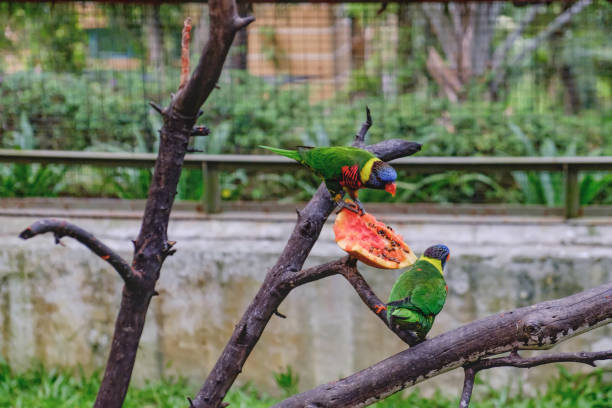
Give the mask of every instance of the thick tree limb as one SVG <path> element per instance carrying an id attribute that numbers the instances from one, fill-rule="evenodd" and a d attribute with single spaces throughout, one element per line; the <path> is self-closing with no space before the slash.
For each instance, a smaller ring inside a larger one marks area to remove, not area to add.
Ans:
<path id="1" fill-rule="evenodd" d="M 237 14 L 234 0 L 209 0 L 210 34 L 201 56 L 199 63 L 184 87 L 180 89 L 168 107 L 164 109 L 151 105 L 165 118 L 160 134 L 160 145 L 139 235 L 135 242 L 133 267 L 144 276 L 136 287 L 125 286 L 123 294 L 107 365 L 95 404 L 96 408 L 118 408 L 122 405 L 129 384 L 150 298 L 156 294 L 155 285 L 165 258 L 173 253 L 173 243 L 167 239 L 167 227 L 184 159 L 195 122 L 201 107 L 217 83 L 230 46 L 237 31 L 253 21 L 253 17 L 240 18 Z M 184 49 L 190 29 L 187 22 L 183 39 Z"/>
<path id="2" fill-rule="evenodd" d="M 53 232 L 57 244 L 62 237 L 67 236 L 74 238 L 108 263 L 116 270 L 127 285 L 132 285 L 143 278 L 141 274 L 133 269 L 124 259 L 100 241 L 92 234 L 85 230 L 77 226 L 66 221 L 53 219 L 45 219 L 36 222 L 21 232 L 18 237 L 26 240 L 41 234 L 49 232 Z"/>
<path id="3" fill-rule="evenodd" d="M 219 407 L 227 392 L 235 380 L 270 319 L 291 289 L 286 287 L 287 280 L 299 276 L 304 283 L 314 280 L 310 274 L 298 273 L 318 238 L 324 223 L 335 207 L 327 189 L 322 182 L 314 196 L 303 210 L 298 211 L 298 221 L 286 245 L 277 262 L 269 272 L 255 297 L 245 312 L 208 377 L 193 401 L 195 408 Z M 365 148 L 386 161 L 416 153 L 421 148 L 421 144 L 400 140 L 388 140 Z M 323 277 L 332 271 L 319 269 L 316 276 Z M 362 128 L 364 137 L 369 127 L 366 122 Z M 362 130 L 355 140 L 358 144 Z"/>
<path id="4" fill-rule="evenodd" d="M 612 322 L 612 283 L 561 299 L 545 302 L 488 317 L 442 334 L 408 349 L 350 376 L 334 382 L 322 385 L 281 402 L 275 407 L 328 407 L 365 406 L 412 385 L 486 356 L 521 349 L 547 349 L 564 340 L 606 324 Z"/>
<path id="5" fill-rule="evenodd" d="M 463 390 L 459 408 L 467 408 L 469 405 L 476 375 L 479 371 L 496 367 L 508 366 L 522 368 L 529 368 L 546 364 L 562 362 L 573 362 L 586 364 L 595 367 L 595 361 L 602 360 L 612 359 L 612 350 L 596 352 L 562 353 L 557 353 L 549 354 L 527 358 L 521 357 L 517 350 L 514 350 L 507 356 L 491 359 L 482 359 L 464 366 L 465 376 Z"/>

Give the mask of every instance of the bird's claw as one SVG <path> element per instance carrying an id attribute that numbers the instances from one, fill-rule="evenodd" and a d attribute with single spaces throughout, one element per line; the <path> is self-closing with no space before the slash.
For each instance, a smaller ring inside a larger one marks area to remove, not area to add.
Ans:
<path id="1" fill-rule="evenodd" d="M 376 305 L 375 308 L 375 312 L 376 314 L 380 314 L 383 310 L 387 310 L 387 307 L 384 305 Z"/>
<path id="2" fill-rule="evenodd" d="M 342 200 L 338 202 L 338 206 L 339 208 L 336 214 L 339 214 L 342 210 L 346 208 L 346 209 L 359 215 L 363 215 L 365 212 L 362 206 L 356 203 L 350 203 Z"/>

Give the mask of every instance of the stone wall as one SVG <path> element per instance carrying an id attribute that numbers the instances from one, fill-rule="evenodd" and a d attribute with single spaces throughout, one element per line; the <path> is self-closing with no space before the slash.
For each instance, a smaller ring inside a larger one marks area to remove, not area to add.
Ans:
<path id="1" fill-rule="evenodd" d="M 166 261 L 158 287 L 161 294 L 152 301 L 135 368 L 135 382 L 171 375 L 187 376 L 195 385 L 201 383 L 211 368 L 242 313 L 258 289 L 268 268 L 273 265 L 292 229 L 295 215 L 225 214 L 207 219 L 173 220 L 168 231 L 170 239 L 178 241 L 177 254 Z M 493 313 L 567 295 L 610 281 L 612 266 L 612 225 L 605 220 L 564 222 L 550 218 L 535 219 L 470 217 L 406 217 L 380 216 L 402 234 L 417 253 L 434 243 L 444 242 L 452 249 L 446 277 L 450 288 L 448 303 L 434 324 L 433 335 Z M 75 241 L 64 237 L 64 246 L 54 245 L 50 234 L 24 242 L 15 236 L 34 219 L 30 217 L 0 217 L 0 354 L 18 369 L 38 360 L 52 366 L 84 366 L 87 370 L 104 366 L 120 297 L 121 283 L 114 270 Z M 265 389 L 275 390 L 273 374 L 290 365 L 299 373 L 301 390 L 350 374 L 402 350 L 405 346 L 372 315 L 341 277 L 333 277 L 296 289 L 279 309 L 288 319 L 273 318 L 239 378 L 241 384 L 248 380 Z M 139 228 L 139 220 L 81 218 L 72 221 L 89 230 L 129 260 L 131 243 Z M 612 347 L 611 329 L 606 326 L 563 344 L 561 350 L 600 350 Z M 506 384 L 509 375 L 535 385 L 545 382 L 551 367 L 528 370 L 495 369 L 485 375 L 495 384 Z M 334 243 L 332 228 L 327 224 L 308 261 L 309 266 L 344 255 Z M 382 299 L 386 297 L 399 272 L 377 270 L 359 265 L 362 272 Z M 457 392 L 462 383 L 462 371 L 456 370 L 421 385 L 428 391 L 443 386 L 446 391 Z"/>

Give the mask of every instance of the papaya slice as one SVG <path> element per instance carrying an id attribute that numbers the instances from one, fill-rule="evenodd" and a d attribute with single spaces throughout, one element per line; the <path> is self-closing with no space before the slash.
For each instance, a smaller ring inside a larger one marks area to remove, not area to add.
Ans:
<path id="1" fill-rule="evenodd" d="M 400 235 L 383 223 L 378 221 L 371 214 L 366 213 L 361 216 L 351 211 L 344 209 L 337 215 L 334 225 L 335 240 L 342 249 L 359 260 L 371 266 L 383 269 L 395 269 L 404 268 L 411 265 L 417 260 L 416 256 Z"/>

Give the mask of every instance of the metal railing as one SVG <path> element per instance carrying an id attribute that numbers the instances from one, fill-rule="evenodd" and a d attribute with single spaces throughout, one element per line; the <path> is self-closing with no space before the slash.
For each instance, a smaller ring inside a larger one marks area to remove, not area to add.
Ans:
<path id="1" fill-rule="evenodd" d="M 599 157 L 413 157 L 394 160 L 392 165 L 398 170 L 404 170 L 414 173 L 426 173 L 450 171 L 476 171 L 485 173 L 519 171 L 548 171 L 563 172 L 564 176 L 565 201 L 564 212 L 566 218 L 574 218 L 581 214 L 578 175 L 580 171 L 612 171 L 612 155 Z M 266 155 L 224 155 L 190 154 L 185 157 L 184 168 L 199 168 L 203 170 L 203 181 L 206 187 L 204 198 L 207 210 L 211 213 L 219 212 L 221 208 L 221 199 L 219 177 L 219 172 L 241 169 L 264 171 L 278 171 L 295 170 L 301 166 L 294 161 L 280 156 Z M 0 162 L 11 163 L 28 163 L 78 165 L 87 165 L 103 167 L 141 167 L 150 168 L 154 166 L 157 155 L 153 153 L 142 154 L 134 153 L 108 153 L 69 151 L 26 150 L 10 150 L 0 149 Z"/>

